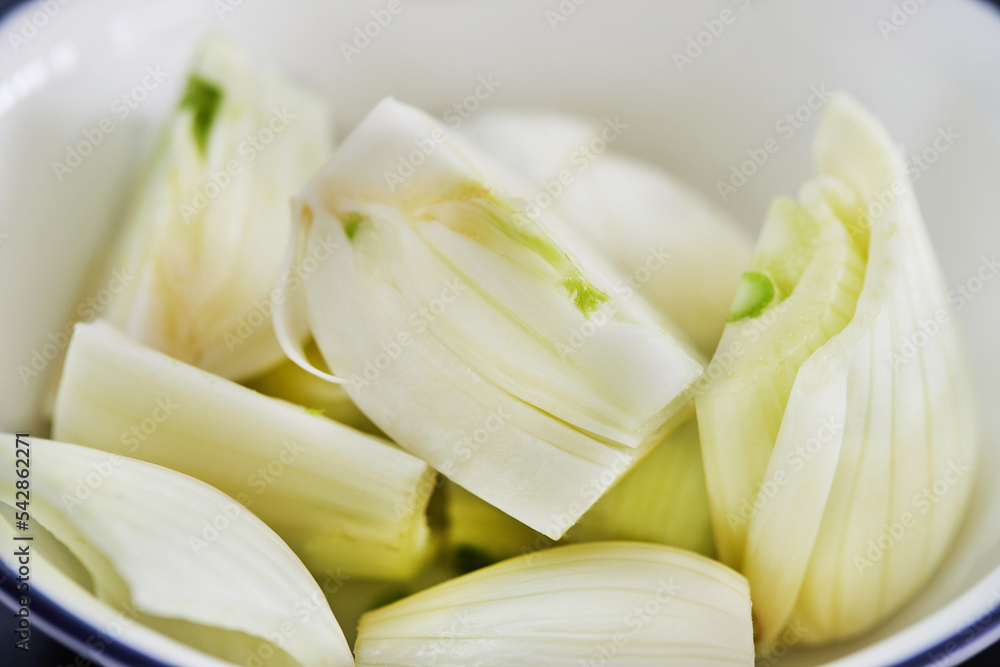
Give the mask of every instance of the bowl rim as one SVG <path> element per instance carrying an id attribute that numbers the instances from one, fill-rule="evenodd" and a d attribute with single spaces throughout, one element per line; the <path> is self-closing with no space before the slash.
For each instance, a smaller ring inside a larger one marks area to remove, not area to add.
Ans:
<path id="1" fill-rule="evenodd" d="M 980 619 L 989 618 L 988 622 L 980 626 L 978 619 L 963 627 L 952 635 L 908 658 L 887 667 L 943 667 L 947 665 L 959 665 L 981 653 L 1000 640 L 1000 603 L 979 616 Z M 972 588 L 977 588 L 982 581 L 975 583 Z M 946 656 L 944 663 L 938 656 Z"/>
<path id="2" fill-rule="evenodd" d="M 33 590 L 31 594 L 32 620 L 44 633 L 64 646 L 97 663 L 113 667 L 171 667 L 171 663 L 165 663 L 113 637 L 64 609 L 43 591 Z M 1000 603 L 981 615 L 979 619 L 990 618 L 981 626 L 978 619 L 939 643 L 921 650 L 910 657 L 884 667 L 928 667 L 960 664 L 980 653 L 1000 639 Z M 0 559 L 0 602 L 12 611 L 16 610 L 18 597 L 15 581 L 17 575 Z M 97 636 L 103 641 L 100 650 L 88 641 Z M 947 657 L 943 663 L 940 658 L 941 654 Z"/>
<path id="3" fill-rule="evenodd" d="M 31 594 L 32 618 L 42 632 L 78 654 L 112 667 L 170 667 L 170 663 L 165 663 L 113 638 L 59 606 L 57 602 L 43 592 L 33 589 Z M 889 664 L 884 667 L 942 667 L 961 664 L 995 644 L 1000 645 L 1000 603 L 998 603 L 936 644 L 918 650 L 902 660 Z M 0 603 L 12 610 L 16 609 L 18 596 L 14 582 L 17 575 L 0 559 Z M 11 0 L 0 7 L 0 32 L 9 21 L 29 5 L 40 5 L 44 0 Z M 969 587 L 951 602 L 958 602 L 962 596 L 978 588 L 992 577 L 989 573 Z M 105 640 L 103 649 L 99 651 L 87 645 L 87 639 L 96 635 Z M 1000 19 L 1000 3 L 995 0 L 974 0 L 993 9 Z M 947 609 L 945 605 L 923 619 L 927 621 Z M 1000 564 L 993 573 L 1000 572 Z M 840 659 L 850 658 L 850 653 Z M 982 624 L 982 619 L 990 619 Z"/>
<path id="4" fill-rule="evenodd" d="M 30 593 L 31 622 L 46 635 L 71 650 L 97 664 L 113 667 L 172 667 L 171 663 L 163 662 L 117 639 L 64 609 L 53 599 L 33 586 Z M 12 611 L 16 611 L 19 594 L 16 589 L 15 579 L 17 575 L 0 559 L 0 602 Z M 100 638 L 102 645 L 90 645 L 89 640 L 94 637 Z"/>

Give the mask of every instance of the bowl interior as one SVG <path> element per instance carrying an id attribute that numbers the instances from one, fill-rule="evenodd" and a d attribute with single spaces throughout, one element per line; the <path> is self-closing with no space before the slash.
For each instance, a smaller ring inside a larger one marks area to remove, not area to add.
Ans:
<path id="1" fill-rule="evenodd" d="M 922 5 L 912 14 L 893 15 L 890 5 L 859 0 L 828 2 L 725 0 L 699 3 L 629 0 L 615 3 L 523 0 L 405 2 L 384 26 L 373 23 L 388 2 L 146 0 L 104 0 L 63 6 L 31 37 L 2 55 L 0 73 L 0 258 L 8 276 L 0 288 L 0 312 L 6 325 L 0 345 L 0 429 L 45 433 L 46 411 L 71 323 L 87 311 L 84 278 L 99 259 L 125 202 L 136 170 L 156 136 L 158 124 L 178 94 L 191 50 L 202 35 L 214 30 L 236 33 L 299 80 L 326 93 L 335 110 L 341 135 L 379 99 L 390 94 L 440 115 L 452 108 L 547 107 L 618 119 L 628 127 L 613 148 L 653 160 L 689 181 L 753 231 L 758 228 L 768 201 L 777 194 L 794 194 L 811 173 L 810 146 L 819 112 L 808 107 L 836 88 L 848 89 L 878 113 L 910 154 L 924 156 L 915 187 L 949 284 L 962 294 L 960 313 L 975 365 L 984 422 L 984 454 L 970 516 L 947 563 L 917 600 L 870 636 L 821 650 L 793 647 L 784 665 L 892 664 L 944 640 L 1000 603 L 1000 489 L 993 481 L 1000 473 L 1000 381 L 1000 356 L 993 341 L 1000 326 L 1000 280 L 990 268 L 1000 250 L 997 198 L 1000 164 L 1000 19 L 990 7 L 970 0 Z M 771 137 L 780 148 L 723 199 L 719 189 Z M 5 19 L 4 34 L 38 9 L 28 4 Z M 470 102 L 482 77 L 493 81 L 493 93 Z"/>

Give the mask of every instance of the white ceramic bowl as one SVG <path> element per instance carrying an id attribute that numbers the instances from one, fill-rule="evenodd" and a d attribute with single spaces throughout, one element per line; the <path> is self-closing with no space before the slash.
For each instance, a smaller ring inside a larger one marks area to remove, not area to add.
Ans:
<path id="1" fill-rule="evenodd" d="M 949 282 L 976 292 L 959 313 L 971 342 L 985 423 L 985 450 L 971 512 L 951 555 L 931 584 L 906 609 L 863 639 L 820 649 L 792 649 L 783 665 L 953 665 L 1000 637 L 1000 415 L 1000 359 L 995 336 L 1000 329 L 1000 280 L 977 271 L 1000 251 L 1000 16 L 991 6 L 970 0 L 948 2 L 844 0 L 716 0 L 709 2 L 609 0 L 399 0 L 401 9 L 385 27 L 372 28 L 370 11 L 387 8 L 388 0 L 326 3 L 319 0 L 93 0 L 27 2 L 5 17 L 0 30 L 0 255 L 4 278 L 0 288 L 0 429 L 45 432 L 44 403 L 58 369 L 68 323 L 78 316 L 82 278 L 100 255 L 162 116 L 177 97 L 192 46 L 208 30 L 234 31 L 293 75 L 327 94 L 344 129 L 386 94 L 440 113 L 473 93 L 481 75 L 500 83 L 481 107 L 520 105 L 552 107 L 598 116 L 619 116 L 629 127 L 616 147 L 658 161 L 716 199 L 718 183 L 772 135 L 781 147 L 723 206 L 755 230 L 772 195 L 794 193 L 811 172 L 809 150 L 817 115 L 801 108 L 813 91 L 846 87 L 874 110 L 911 152 L 935 157 L 915 186 Z M 52 610 L 47 624 L 69 642 L 80 641 L 73 621 Z M 348 60 L 342 48 L 367 26 L 373 36 Z M 950 129 L 954 138 L 945 150 L 933 150 L 935 136 Z M 801 127 L 776 125 L 787 113 L 801 114 Z M 69 147 L 95 143 L 77 165 Z M 119 658 L 131 662 L 150 647 L 119 647 L 137 650 Z M 169 654 L 149 657 L 169 663 Z"/>

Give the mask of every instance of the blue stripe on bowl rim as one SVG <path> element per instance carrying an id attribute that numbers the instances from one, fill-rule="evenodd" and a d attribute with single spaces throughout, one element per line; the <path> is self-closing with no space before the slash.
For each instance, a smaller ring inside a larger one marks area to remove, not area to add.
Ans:
<path id="1" fill-rule="evenodd" d="M 52 599 L 32 586 L 30 593 L 30 617 L 33 625 L 50 637 L 94 663 L 108 667 L 176 667 L 168 663 L 162 662 L 143 653 L 114 637 L 108 628 L 101 630 L 68 612 Z M 0 601 L 13 611 L 21 606 L 16 602 L 20 596 L 16 589 L 16 574 L 0 560 Z"/>
<path id="2" fill-rule="evenodd" d="M 79 654 L 107 667 L 173 667 L 120 642 L 106 631 L 100 630 L 63 609 L 52 599 L 33 588 L 31 594 L 31 619 L 43 632 Z M 910 658 L 886 667 L 941 667 L 960 664 L 986 649 L 1000 638 L 1000 603 L 950 638 Z M 16 574 L 0 560 L 0 602 L 14 611 L 17 607 Z"/>
<path id="3" fill-rule="evenodd" d="M 1000 602 L 975 620 L 950 637 L 912 657 L 887 667 L 942 667 L 962 664 L 984 651 L 1000 640 Z"/>
<path id="4" fill-rule="evenodd" d="M 171 667 L 112 638 L 63 609 L 53 600 L 33 590 L 31 594 L 32 618 L 44 632 L 69 648 L 110 667 Z M 1000 603 L 948 639 L 903 661 L 885 667 L 942 667 L 946 665 L 956 665 L 975 656 L 1000 640 Z M 0 561 L 0 602 L 12 609 L 16 608 L 17 595 L 14 582 L 16 575 Z M 42 0 L 0 0 L 0 31 L 15 9 L 31 2 L 39 4 Z M 104 643 L 103 652 L 88 647 L 87 642 L 90 637 L 100 638 Z M 1000 7 L 998 0 L 981 0 L 995 8 Z"/>
<path id="5" fill-rule="evenodd" d="M 23 4 L 27 4 L 30 0 L 0 0 L 0 28 L 3 28 L 3 23 L 8 17 L 8 15 Z M 40 2 L 42 0 L 35 0 Z"/>

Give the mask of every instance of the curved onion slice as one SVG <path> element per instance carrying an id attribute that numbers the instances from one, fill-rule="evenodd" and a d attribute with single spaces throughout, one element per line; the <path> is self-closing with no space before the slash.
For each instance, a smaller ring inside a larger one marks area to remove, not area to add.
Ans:
<path id="1" fill-rule="evenodd" d="M 803 361 L 849 322 L 863 281 L 864 259 L 844 223 L 834 213 L 823 192 L 850 197 L 845 185 L 820 179 L 802 188 L 801 203 L 779 197 L 770 208 L 756 252 L 735 299 L 731 317 L 696 400 L 706 473 L 720 558 L 730 566 L 740 569 L 749 521 L 761 497 L 756 493 L 764 477 L 792 384 Z"/>
<path id="2" fill-rule="evenodd" d="M 710 557 L 715 553 L 711 518 L 699 443 L 697 422 L 692 419 L 679 427 L 630 470 L 590 508 L 563 538 L 567 543 L 615 540 L 651 542 L 691 550 Z M 460 569 L 465 572 L 510 557 L 555 546 L 552 540 L 532 530 L 456 485 L 450 484 L 446 493 L 446 515 L 449 541 Z"/>
<path id="3" fill-rule="evenodd" d="M 562 235 L 557 219 L 528 217 L 520 200 L 495 185 L 494 169 L 422 112 L 387 98 L 362 121 L 295 203 L 303 245 L 327 244 L 334 256 L 319 265 L 304 286 L 312 333 L 331 370 L 344 380 L 350 397 L 385 433 L 459 484 L 524 523 L 554 539 L 562 535 L 597 498 L 675 424 L 689 403 L 684 391 L 700 374 L 701 368 L 631 292 L 624 290 Z"/>
<path id="4" fill-rule="evenodd" d="M 222 37 L 207 42 L 191 73 L 182 100 L 168 123 L 127 219 L 121 240 L 111 258 L 110 269 L 122 276 L 123 287 L 102 316 L 134 338 L 173 357 L 231 379 L 242 380 L 276 365 L 283 357 L 270 322 L 275 303 L 275 283 L 279 280 L 293 288 L 302 282 L 301 271 L 281 275 L 280 268 L 292 230 L 287 201 L 327 157 L 332 141 L 328 106 L 320 99 L 256 64 L 243 47 Z"/>
<path id="5" fill-rule="evenodd" d="M 673 432 L 595 503 L 567 535 L 569 541 L 631 540 L 652 542 L 694 551 L 710 557 L 716 554 L 697 421 L 692 418 Z"/>
<path id="6" fill-rule="evenodd" d="M 314 573 L 340 567 L 346 575 L 406 579 L 425 563 L 431 545 L 425 510 L 436 475 L 424 462 L 379 439 L 180 362 L 128 339 L 104 321 L 76 325 L 69 347 L 55 406 L 53 432 L 60 439 L 130 456 L 183 472 L 219 488 L 255 513 L 282 537 Z"/>
<path id="7" fill-rule="evenodd" d="M 362 616 L 355 654 L 359 667 L 486 667 L 530 664 L 563 667 L 606 663 L 631 667 L 754 665 L 749 589 L 741 575 L 708 558 L 664 546 L 638 543 L 608 542 L 561 547 L 513 558 L 444 583 Z"/>
<path id="8" fill-rule="evenodd" d="M 814 146 L 819 173 L 849 185 L 862 205 L 850 211 L 828 196 L 831 206 L 868 253 L 864 281 L 851 321 L 803 362 L 794 380 L 761 489 L 770 481 L 774 484 L 751 518 L 742 565 L 753 590 L 757 636 L 761 647 L 773 642 L 788 623 L 795 622 L 803 642 L 829 641 L 862 633 L 894 612 L 927 582 L 950 545 L 968 504 L 979 443 L 974 395 L 960 334 L 900 151 L 879 121 L 851 97 L 841 94 L 829 102 Z"/>
<path id="9" fill-rule="evenodd" d="M 188 665 L 243 664 L 248 654 L 275 656 L 274 663 L 346 667 L 354 664 L 349 647 L 315 580 L 287 546 L 256 517 L 213 487 L 166 468 L 76 445 L 30 438 L 30 533 L 36 539 L 20 543 L 32 549 L 32 584 L 70 613 L 94 627 L 100 641 L 119 641 L 181 659 Z M 0 468 L 0 501 L 13 507 L 18 477 L 12 467 Z M 216 535 L 207 549 L 194 549 L 191 543 L 204 533 L 206 526 L 213 527 Z M 13 533 L 6 510 L 0 534 Z M 9 565 L 15 565 L 7 548 L 2 556 Z M 2 438 L 13 443 L 13 434 Z"/>

